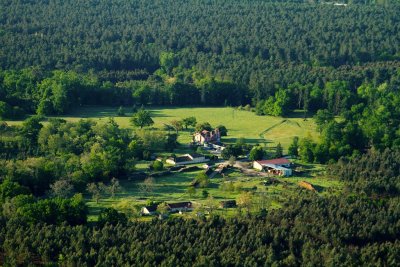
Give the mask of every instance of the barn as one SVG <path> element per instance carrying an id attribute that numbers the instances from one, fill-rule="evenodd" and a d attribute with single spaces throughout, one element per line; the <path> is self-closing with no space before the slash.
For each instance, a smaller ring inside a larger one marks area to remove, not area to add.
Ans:
<path id="1" fill-rule="evenodd" d="M 291 163 L 288 159 L 284 158 L 275 158 L 277 159 L 264 160 L 254 161 L 253 164 L 253 168 L 261 171 L 265 171 L 272 174 L 282 176 L 291 176 L 292 174 Z"/>

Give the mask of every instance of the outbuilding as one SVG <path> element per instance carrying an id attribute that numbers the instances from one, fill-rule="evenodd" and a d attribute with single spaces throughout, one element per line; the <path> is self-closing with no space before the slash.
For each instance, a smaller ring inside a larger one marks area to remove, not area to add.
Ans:
<path id="1" fill-rule="evenodd" d="M 282 176 L 291 176 L 292 174 L 291 163 L 288 159 L 284 158 L 276 158 L 278 159 L 264 160 L 254 161 L 253 164 L 253 168 L 261 171 L 265 171 L 272 174 Z"/>

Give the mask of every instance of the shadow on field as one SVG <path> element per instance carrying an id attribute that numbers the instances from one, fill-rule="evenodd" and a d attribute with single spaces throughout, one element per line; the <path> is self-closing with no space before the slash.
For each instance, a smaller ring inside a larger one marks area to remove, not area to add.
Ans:
<path id="1" fill-rule="evenodd" d="M 151 116 L 154 117 L 171 117 L 162 113 L 164 112 L 157 110 L 151 110 Z"/>
<path id="2" fill-rule="evenodd" d="M 322 186 L 321 186 L 313 184 L 313 186 L 318 193 L 320 193 L 324 191 L 326 189 Z"/>
<path id="3" fill-rule="evenodd" d="M 244 141 L 247 143 L 255 144 L 258 143 L 258 144 L 265 143 L 272 143 L 272 141 L 262 138 L 244 138 Z M 227 143 L 236 143 L 237 140 L 241 138 L 224 138 L 223 137 L 222 142 Z"/>

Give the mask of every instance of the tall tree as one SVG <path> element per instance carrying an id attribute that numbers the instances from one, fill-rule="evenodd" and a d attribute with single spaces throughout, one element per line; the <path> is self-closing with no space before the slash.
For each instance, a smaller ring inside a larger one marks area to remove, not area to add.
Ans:
<path id="1" fill-rule="evenodd" d="M 139 111 L 132 115 L 131 122 L 135 127 L 139 127 L 142 128 L 146 126 L 150 126 L 154 124 L 154 122 L 152 118 L 151 119 L 151 114 L 149 111 L 142 109 L 139 110 Z"/>

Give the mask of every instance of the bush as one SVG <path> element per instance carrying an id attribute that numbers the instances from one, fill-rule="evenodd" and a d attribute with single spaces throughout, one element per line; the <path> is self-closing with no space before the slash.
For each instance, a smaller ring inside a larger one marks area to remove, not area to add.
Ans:
<path id="1" fill-rule="evenodd" d="M 125 111 L 123 107 L 121 106 L 120 106 L 117 112 L 117 115 L 120 116 L 125 116 Z"/>
<path id="2" fill-rule="evenodd" d="M 161 171 L 163 169 L 164 165 L 161 161 L 157 160 L 153 162 L 151 166 L 151 168 L 155 171 Z"/>
<path id="3" fill-rule="evenodd" d="M 123 213 L 121 213 L 116 210 L 112 208 L 107 208 L 100 212 L 98 219 L 98 224 L 101 228 L 102 227 L 106 224 L 117 225 L 117 224 L 126 225 L 128 220 L 127 216 Z"/>

